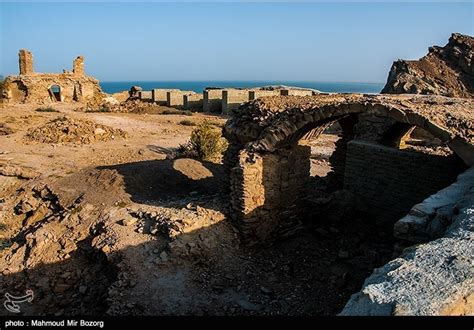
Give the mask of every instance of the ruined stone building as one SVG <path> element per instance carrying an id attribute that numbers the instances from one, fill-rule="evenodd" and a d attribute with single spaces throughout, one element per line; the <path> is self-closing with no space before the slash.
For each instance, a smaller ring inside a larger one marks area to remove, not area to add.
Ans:
<path id="1" fill-rule="evenodd" d="M 429 96 L 397 95 L 384 96 L 379 95 L 342 94 L 307 96 L 272 97 L 255 100 L 236 110 L 224 129 L 224 133 L 230 144 L 224 159 L 229 176 L 232 215 L 244 238 L 250 241 L 266 240 L 269 235 L 294 226 L 290 221 L 301 219 L 301 212 L 309 212 L 301 202 L 305 201 L 310 175 L 310 148 L 305 141 L 315 140 L 328 127 L 338 121 L 342 131 L 331 159 L 333 190 L 346 189 L 366 205 L 368 214 L 389 223 L 399 219 L 408 212 L 413 205 L 455 181 L 458 175 L 474 164 L 474 132 L 469 128 L 473 119 L 473 103 L 471 99 L 459 99 Z M 451 157 L 403 150 L 404 141 L 416 126 L 440 141 L 452 151 Z M 370 128 L 365 117 L 388 119 L 388 125 L 366 135 Z"/>
<path id="2" fill-rule="evenodd" d="M 2 85 L 1 97 L 3 102 L 24 103 L 33 103 L 46 104 L 54 102 L 71 102 L 75 101 L 80 102 L 88 101 L 103 96 L 98 80 L 85 74 L 84 67 L 84 56 L 78 56 L 73 62 L 73 70 L 69 71 L 63 70 L 63 73 L 38 73 L 34 71 L 33 60 L 33 56 L 30 51 L 23 49 L 19 51 L 19 75 L 14 75 L 6 77 Z"/>

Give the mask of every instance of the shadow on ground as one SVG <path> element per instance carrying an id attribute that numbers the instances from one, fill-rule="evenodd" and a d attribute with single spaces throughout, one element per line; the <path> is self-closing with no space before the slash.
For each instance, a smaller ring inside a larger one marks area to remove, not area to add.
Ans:
<path id="1" fill-rule="evenodd" d="M 164 160 L 154 160 L 99 167 L 97 168 L 101 170 L 115 170 L 123 177 L 126 193 L 128 193 L 133 202 L 158 206 L 166 206 L 170 200 L 178 204 L 180 200 L 184 200 L 182 207 L 187 206 L 186 198 L 196 196 L 220 194 L 225 191 L 223 176 L 224 170 L 222 165 L 209 162 L 202 162 L 191 159 L 166 159 Z"/>

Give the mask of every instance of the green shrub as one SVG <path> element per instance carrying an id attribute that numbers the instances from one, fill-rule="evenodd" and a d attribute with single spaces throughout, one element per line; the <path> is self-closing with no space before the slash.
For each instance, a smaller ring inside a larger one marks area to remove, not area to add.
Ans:
<path id="1" fill-rule="evenodd" d="M 227 148 L 228 144 L 226 140 L 222 137 L 220 130 L 215 128 L 208 122 L 204 122 L 194 129 L 191 134 L 190 142 L 190 146 L 191 150 L 195 153 L 198 158 L 207 161 L 214 161 L 220 159 L 223 153 Z"/>
<path id="2" fill-rule="evenodd" d="M 41 107 L 36 109 L 35 111 L 40 112 L 59 112 L 58 110 L 50 106 L 46 107 Z"/>

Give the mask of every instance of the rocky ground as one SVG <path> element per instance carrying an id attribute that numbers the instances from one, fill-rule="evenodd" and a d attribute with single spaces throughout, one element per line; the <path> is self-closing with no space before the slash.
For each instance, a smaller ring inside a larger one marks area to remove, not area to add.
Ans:
<path id="1" fill-rule="evenodd" d="M 33 289 L 35 297 L 31 304 L 22 305 L 23 314 L 69 315 L 73 314 L 146 315 L 228 315 L 254 314 L 263 315 L 333 315 L 341 311 L 351 294 L 359 290 L 364 280 L 376 266 L 380 266 L 392 258 L 393 241 L 390 228 L 379 228 L 361 215 L 336 212 L 340 197 L 328 198 L 325 205 L 334 211 L 332 217 L 321 216 L 324 212 L 315 208 L 305 221 L 305 228 L 294 236 L 267 246 L 253 247 L 241 245 L 236 231 L 226 218 L 228 203 L 221 165 L 184 158 L 174 159 L 175 149 L 187 141 L 194 124 L 207 120 L 218 126 L 224 125 L 225 118 L 201 114 L 177 114 L 172 109 L 156 111 L 94 112 L 76 111 L 69 105 L 54 105 L 56 112 L 36 111 L 35 107 L 19 105 L 0 108 L 0 268 L 2 273 L 1 292 L 22 295 L 28 288 Z M 337 137 L 324 135 L 312 145 L 312 175 L 324 176 L 330 170 L 328 160 Z M 60 123 L 72 123 L 67 130 Z M 8 313 L 1 308 L 0 315 Z"/>

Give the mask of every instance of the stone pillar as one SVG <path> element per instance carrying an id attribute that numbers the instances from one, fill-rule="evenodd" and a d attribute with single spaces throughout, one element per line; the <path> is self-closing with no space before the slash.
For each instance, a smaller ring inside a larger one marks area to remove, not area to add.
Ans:
<path id="1" fill-rule="evenodd" d="M 240 151 L 237 165 L 230 172 L 230 196 L 233 219 L 242 236 L 243 243 L 258 243 L 272 238 L 289 234 L 301 221 L 300 215 L 302 210 L 302 198 L 305 194 L 310 172 L 310 147 L 297 145 L 289 149 L 280 149 L 273 153 L 258 153 L 245 150 Z"/>
<path id="2" fill-rule="evenodd" d="M 19 51 L 19 65 L 20 75 L 25 75 L 34 73 L 33 62 L 33 56 L 31 52 L 25 49 L 23 49 Z"/>
<path id="3" fill-rule="evenodd" d="M 78 56 L 73 62 L 73 71 L 74 75 L 79 76 L 83 76 L 85 75 L 84 66 L 84 57 L 82 56 Z"/>

